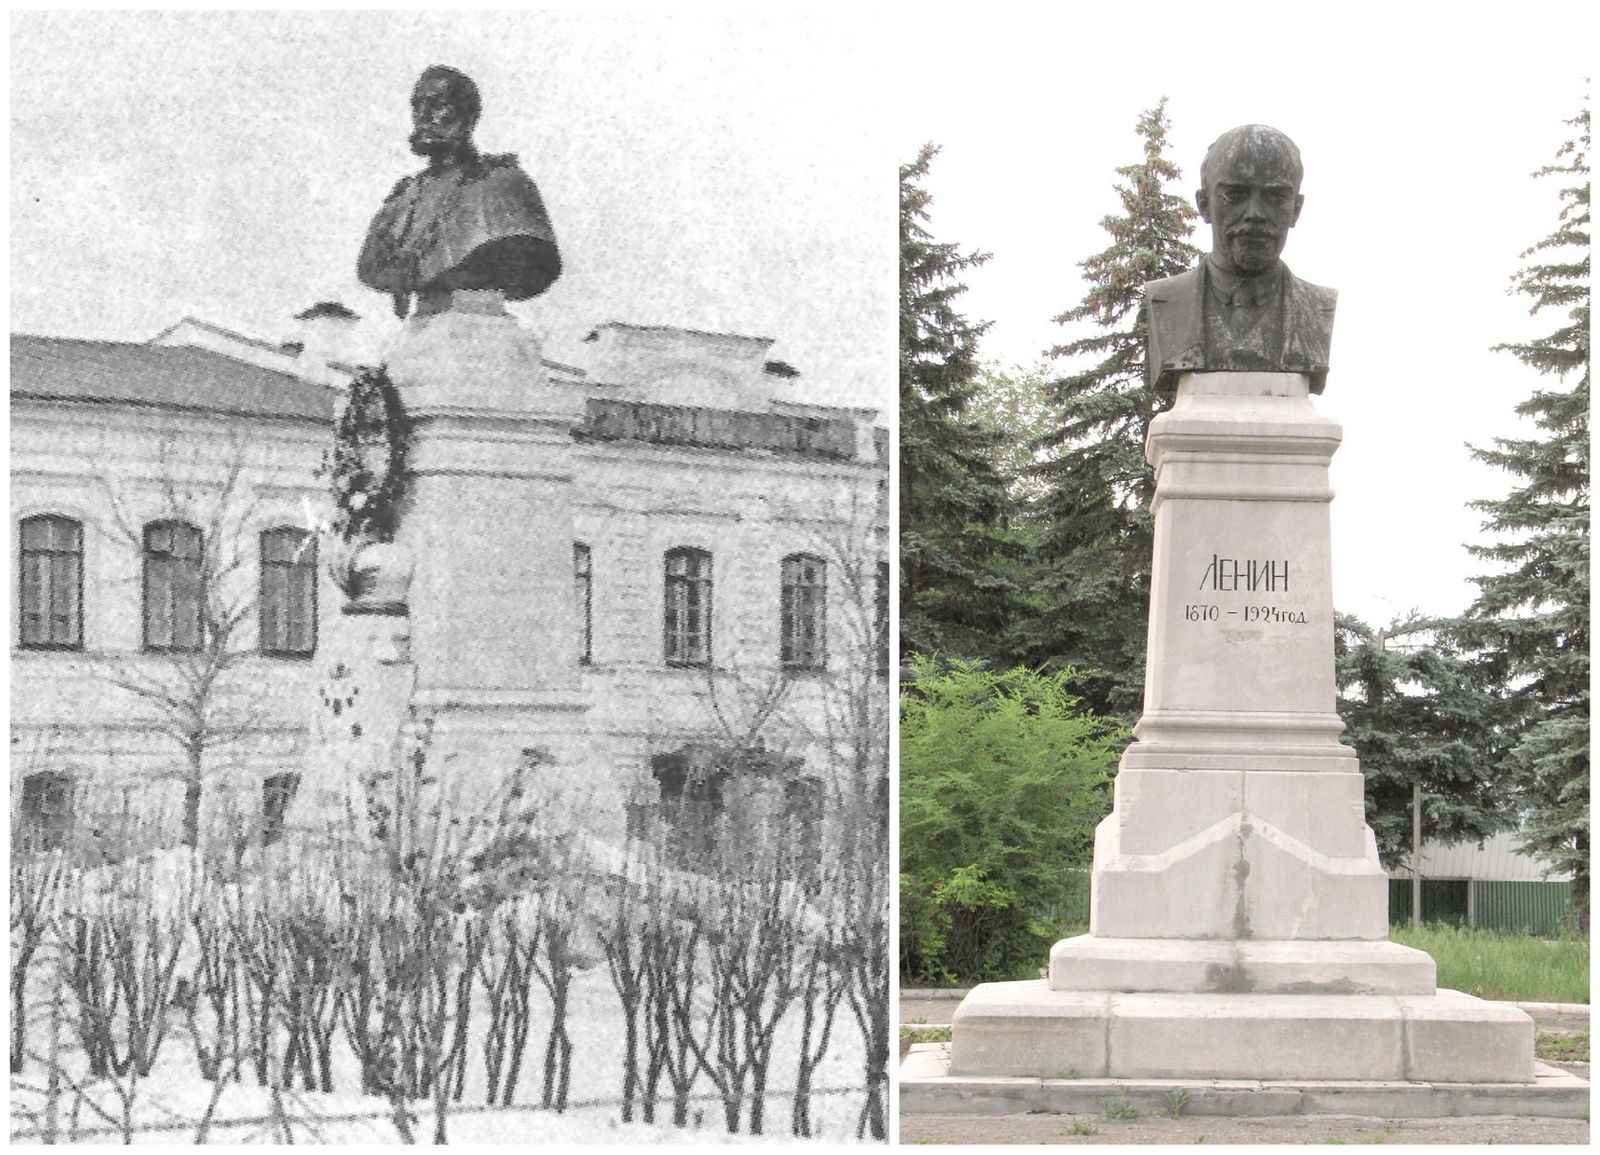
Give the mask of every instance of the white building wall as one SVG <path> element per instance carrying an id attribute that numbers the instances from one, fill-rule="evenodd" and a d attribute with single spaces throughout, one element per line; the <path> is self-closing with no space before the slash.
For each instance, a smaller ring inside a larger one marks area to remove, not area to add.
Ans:
<path id="1" fill-rule="evenodd" d="M 718 691 L 731 717 L 741 714 L 736 702 L 779 680 L 780 566 L 790 553 L 813 553 L 828 561 L 829 670 L 794 677 L 785 704 L 764 733 L 771 748 L 805 757 L 807 774 L 832 775 L 838 761 L 826 750 L 829 705 L 857 678 L 844 675 L 872 621 L 876 563 L 888 560 L 885 464 L 875 457 L 869 411 L 848 412 L 858 422 L 857 457 L 849 461 L 747 449 L 704 449 L 630 441 L 581 441 L 576 458 L 574 536 L 592 548 L 593 663 L 572 668 L 590 703 L 591 759 L 613 801 L 651 787 L 650 758 L 717 735 L 705 670 L 667 668 L 662 651 L 663 556 L 671 547 L 693 546 L 713 553 L 713 645 Z M 19 518 L 51 511 L 84 523 L 84 653 L 21 650 L 13 619 L 12 688 L 13 799 L 22 775 L 38 768 L 68 768 L 99 791 L 100 809 L 174 803 L 178 784 L 156 785 L 178 757 L 142 705 L 106 684 L 105 662 L 150 669 L 172 659 L 143 653 L 140 545 L 123 530 L 170 514 L 169 482 L 211 493 L 234 461 L 241 461 L 250 511 L 241 532 L 246 594 L 256 580 L 259 530 L 327 517 L 325 482 L 315 474 L 332 432 L 320 422 L 242 418 L 131 406 L 14 402 L 12 416 L 12 567 L 15 606 Z M 586 382 L 591 396 L 771 411 L 761 359 L 770 341 L 621 326 L 590 371 L 554 366 L 561 378 Z M 240 667 L 259 708 L 258 738 L 220 755 L 218 773 L 234 790 L 217 792 L 215 805 L 252 808 L 264 775 L 299 767 L 317 678 L 317 662 L 254 656 Z M 850 605 L 839 564 L 841 551 L 860 554 L 865 604 Z M 324 623 L 343 601 L 324 571 L 318 601 Z M 254 647 L 255 627 L 251 620 L 239 642 Z M 887 680 L 874 682 L 888 700 Z"/>

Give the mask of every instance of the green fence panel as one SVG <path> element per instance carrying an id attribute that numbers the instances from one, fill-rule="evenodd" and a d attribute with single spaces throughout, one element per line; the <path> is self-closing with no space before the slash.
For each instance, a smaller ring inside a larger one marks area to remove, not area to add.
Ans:
<path id="1" fill-rule="evenodd" d="M 1571 898 L 1571 882 L 1547 881 L 1482 881 L 1475 883 L 1474 905 L 1476 925 L 1489 929 L 1538 934 L 1552 933 L 1560 926 L 1568 911 Z"/>
<path id="2" fill-rule="evenodd" d="M 1568 913 L 1571 895 L 1571 882 L 1437 880 L 1424 878 L 1423 883 L 1423 920 L 1427 922 L 1447 922 L 1509 932 L 1547 934 L 1556 930 Z M 1389 882 L 1389 922 L 1394 923 L 1411 921 L 1411 879 L 1391 878 Z M 1471 889 L 1469 919 L 1469 885 Z"/>
<path id="3" fill-rule="evenodd" d="M 1468 923 L 1468 882 L 1464 880 L 1423 879 L 1422 888 L 1423 920 L 1429 922 L 1447 922 L 1459 925 Z M 1412 883 L 1410 879 L 1390 878 L 1389 883 L 1389 919 L 1390 923 L 1410 921 L 1412 914 L 1411 907 Z"/>

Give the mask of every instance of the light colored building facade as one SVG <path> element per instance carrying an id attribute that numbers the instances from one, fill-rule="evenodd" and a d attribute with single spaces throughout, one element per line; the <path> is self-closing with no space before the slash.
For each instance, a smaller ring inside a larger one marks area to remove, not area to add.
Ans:
<path id="1" fill-rule="evenodd" d="M 1503 931 L 1549 933 L 1570 919 L 1571 875 L 1547 869 L 1538 858 L 1521 852 L 1522 842 L 1515 831 L 1500 831 L 1487 838 L 1481 845 L 1470 840 L 1448 844 L 1424 839 L 1420 867 L 1423 921 L 1449 921 Z M 1390 921 L 1408 921 L 1411 917 L 1414 877 L 1408 863 L 1390 870 Z"/>
<path id="2" fill-rule="evenodd" d="M 320 467 L 350 366 L 337 355 L 354 314 L 323 304 L 302 315 L 306 340 L 278 347 L 187 318 L 145 345 L 15 336 L 12 343 L 12 788 L 14 832 L 48 843 L 71 838 L 111 856 L 158 819 L 167 839 L 182 837 L 192 794 L 201 796 L 199 824 L 243 844 L 269 831 L 304 767 L 308 730 L 322 678 L 319 643 L 344 601 L 316 557 L 329 503 Z M 822 795 L 860 792 L 863 741 L 886 748 L 886 735 L 849 732 L 867 718 L 881 731 L 887 723 L 888 444 L 871 411 L 810 406 L 796 370 L 768 359 L 770 340 L 609 323 L 591 333 L 585 367 L 544 362 L 550 380 L 581 389 L 588 405 L 574 430 L 573 533 L 571 681 L 585 704 L 586 758 L 598 803 L 621 816 L 643 805 L 726 809 L 758 796 L 767 818 L 805 821 Z M 873 753 L 870 790 L 886 792 L 886 770 Z"/>

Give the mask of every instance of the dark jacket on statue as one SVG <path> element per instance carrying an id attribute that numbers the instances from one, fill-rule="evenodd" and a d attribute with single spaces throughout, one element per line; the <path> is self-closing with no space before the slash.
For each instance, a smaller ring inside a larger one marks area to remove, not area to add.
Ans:
<path id="1" fill-rule="evenodd" d="M 1204 257 L 1195 269 L 1146 284 L 1144 309 L 1147 322 L 1146 382 L 1156 390 L 1171 391 L 1182 372 L 1226 371 L 1234 367 L 1218 363 L 1223 346 L 1215 339 L 1207 341 L 1204 307 L 1210 268 Z M 1282 302 L 1281 346 L 1267 355 L 1274 363 L 1261 370 L 1309 374 L 1311 393 L 1321 393 L 1326 380 L 1337 291 L 1298 280 L 1280 263 Z"/>

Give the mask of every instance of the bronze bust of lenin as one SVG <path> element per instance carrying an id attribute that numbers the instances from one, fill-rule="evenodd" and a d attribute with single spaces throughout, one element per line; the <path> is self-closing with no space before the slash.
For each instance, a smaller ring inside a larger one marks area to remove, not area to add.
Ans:
<path id="1" fill-rule="evenodd" d="M 1209 148 L 1202 166 L 1202 186 L 1195 196 L 1200 215 L 1212 228 L 1213 248 L 1194 269 L 1146 285 L 1147 382 L 1156 389 L 1171 390 L 1183 372 L 1232 371 L 1294 372 L 1309 375 L 1311 392 L 1321 393 L 1327 376 L 1336 291 L 1298 280 L 1279 259 L 1290 228 L 1296 223 L 1305 199 L 1299 190 L 1303 171 L 1298 149 L 1285 134 L 1263 125 L 1246 125 L 1225 133 Z"/>

